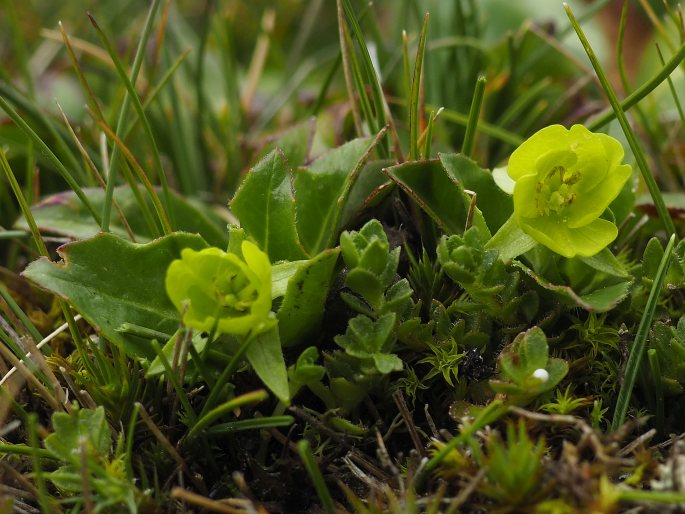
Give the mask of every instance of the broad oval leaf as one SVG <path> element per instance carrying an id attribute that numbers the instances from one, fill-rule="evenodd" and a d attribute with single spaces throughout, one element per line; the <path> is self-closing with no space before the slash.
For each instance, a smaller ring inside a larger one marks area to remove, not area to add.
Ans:
<path id="1" fill-rule="evenodd" d="M 232 210 L 240 221 L 241 226 L 247 233 L 269 257 L 272 262 L 283 260 L 298 260 L 306 256 L 299 242 L 295 226 L 295 203 L 291 173 L 285 156 L 281 150 L 275 149 L 263 158 L 247 175 L 230 204 Z"/>
<path id="2" fill-rule="evenodd" d="M 333 249 L 325 251 L 301 265 L 289 280 L 284 298 L 277 315 L 279 322 L 279 331 L 283 347 L 305 342 L 308 337 L 317 333 L 320 325 L 333 274 L 340 250 Z"/>
<path id="3" fill-rule="evenodd" d="M 296 172 L 295 187 L 297 229 L 301 243 L 310 255 L 315 255 L 326 248 L 331 247 L 336 239 L 345 202 L 360 170 L 371 151 L 377 144 L 382 134 L 375 138 L 362 138 L 351 141 L 319 157 L 310 166 L 298 168 Z"/>
<path id="4" fill-rule="evenodd" d="M 512 197 L 504 192 L 496 183 L 492 173 L 479 167 L 476 162 L 461 154 L 439 154 L 439 158 L 445 170 L 453 177 L 460 182 L 464 188 L 473 191 L 477 194 L 477 205 L 482 212 L 490 230 L 494 233 L 506 222 L 513 212 L 513 202 Z"/>
<path id="5" fill-rule="evenodd" d="M 460 234 L 464 232 L 467 220 L 470 201 L 466 196 L 460 183 L 445 171 L 440 161 L 436 160 L 425 160 L 405 163 L 385 169 L 385 173 L 417 202 L 426 213 L 430 216 L 446 234 Z"/>
<path id="6" fill-rule="evenodd" d="M 76 240 L 89 238 L 101 231 L 74 192 L 68 191 L 50 196 L 32 207 L 32 213 L 41 232 L 67 237 Z M 173 192 L 169 192 L 177 230 L 201 235 L 205 241 L 214 246 L 225 248 L 228 240 L 225 220 L 201 202 L 179 196 Z M 148 242 L 157 235 L 149 226 L 144 216 L 144 212 L 131 189 L 127 186 L 115 187 L 114 198 L 124 217 L 130 226 L 136 241 L 140 243 Z M 100 211 L 104 201 L 104 192 L 101 188 L 84 189 L 94 207 Z M 115 234 L 128 239 L 128 235 L 116 209 L 112 214 L 111 231 Z M 15 227 L 28 230 L 27 222 L 22 218 L 16 223 Z M 151 209 L 151 203 L 146 199 L 147 206 Z"/>
<path id="7" fill-rule="evenodd" d="M 170 337 L 179 327 L 180 315 L 167 296 L 165 288 L 166 270 L 172 261 L 180 257 L 181 250 L 188 247 L 197 250 L 207 247 L 207 243 L 197 234 L 175 233 L 146 244 L 132 243 L 110 233 L 102 233 L 92 238 L 64 245 L 57 250 L 64 262 L 57 263 L 41 258 L 31 263 L 23 273 L 27 278 L 67 300 L 88 322 L 99 330 L 104 337 L 118 345 L 132 356 L 151 360 L 156 356 L 148 341 L 155 335 Z"/>

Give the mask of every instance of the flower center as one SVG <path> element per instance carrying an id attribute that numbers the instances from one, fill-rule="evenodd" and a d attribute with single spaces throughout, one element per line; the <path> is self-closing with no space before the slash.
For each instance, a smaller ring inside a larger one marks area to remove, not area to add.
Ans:
<path id="1" fill-rule="evenodd" d="M 217 299 L 217 303 L 222 306 L 222 313 L 225 315 L 239 315 L 249 309 L 251 305 L 257 298 L 258 292 L 255 286 L 239 271 L 231 271 L 215 277 L 215 292 Z"/>
<path id="2" fill-rule="evenodd" d="M 576 194 L 574 186 L 581 178 L 581 173 L 577 170 L 572 170 L 560 165 L 551 168 L 547 173 L 539 175 L 539 179 L 536 186 L 535 204 L 538 216 L 562 215 L 567 206 L 571 205 L 576 200 Z"/>

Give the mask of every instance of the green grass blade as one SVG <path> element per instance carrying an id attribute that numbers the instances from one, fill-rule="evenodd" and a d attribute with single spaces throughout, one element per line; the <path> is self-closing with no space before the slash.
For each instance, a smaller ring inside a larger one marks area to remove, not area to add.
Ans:
<path id="1" fill-rule="evenodd" d="M 131 166 L 134 172 L 145 188 L 152 202 L 161 224 L 164 235 L 169 234 L 173 231 L 167 210 L 165 210 L 153 186 L 142 167 L 137 161 L 131 152 L 122 141 L 103 120 L 95 119 L 98 125 L 105 131 L 107 135 L 115 144 L 115 148 L 118 148 Z"/>
<path id="2" fill-rule="evenodd" d="M 226 414 L 231 412 L 240 407 L 247 405 L 259 403 L 265 400 L 269 397 L 268 393 L 264 390 L 260 389 L 252 392 L 243 394 L 228 401 L 217 407 L 210 410 L 197 421 L 188 433 L 188 438 L 191 438 L 201 432 L 205 427 Z"/>
<path id="3" fill-rule="evenodd" d="M 285 415 L 283 416 L 278 416 L 262 417 L 242 420 L 214 425 L 204 432 L 209 435 L 222 435 L 235 432 L 249 430 L 260 430 L 269 428 L 273 428 L 289 426 L 295 422 L 292 416 Z"/>
<path id="4" fill-rule="evenodd" d="M 479 123 L 480 113 L 484 95 L 485 88 L 487 81 L 485 76 L 480 76 L 477 80 L 470 110 L 463 143 L 461 153 L 467 156 L 472 157 L 476 133 Z"/>
<path id="5" fill-rule="evenodd" d="M 135 435 L 136 425 L 140 408 L 140 404 L 136 402 L 133 407 L 129 421 L 126 436 L 126 446 L 124 458 L 125 462 L 125 467 L 128 478 L 132 481 L 134 480 L 134 476 L 132 464 L 133 450 Z"/>
<path id="6" fill-rule="evenodd" d="M 670 75 L 667 78 L 668 84 L 682 124 L 685 125 L 685 114 L 676 90 L 672 79 Z M 665 66 L 665 62 L 660 46 L 656 43 L 656 47 L 659 57 L 662 66 Z"/>
<path id="7" fill-rule="evenodd" d="M 514 133 L 495 125 L 484 122 L 480 122 L 478 128 L 483 133 L 493 138 L 514 146 L 519 146 L 525 139 Z M 469 121 L 469 116 L 449 109 L 443 109 L 441 117 L 448 121 L 466 127 Z M 434 110 L 438 108 L 435 105 L 426 104 L 426 110 Z"/>
<path id="8" fill-rule="evenodd" d="M 326 485 L 321 471 L 311 450 L 309 442 L 305 439 L 298 442 L 297 447 L 298 451 L 309 476 L 314 485 L 322 505 L 323 509 L 326 514 L 335 514 L 336 512 L 332 497 Z"/>
<path id="9" fill-rule="evenodd" d="M 656 407 L 655 411 L 656 417 L 656 427 L 659 434 L 663 434 L 664 430 L 665 412 L 664 393 L 663 389 L 661 369 L 657 354 L 656 349 L 652 348 L 647 351 L 649 365 L 654 389 Z"/>
<path id="10" fill-rule="evenodd" d="M 638 103 L 655 89 L 682 63 L 685 58 L 685 43 L 678 50 L 665 64 L 656 74 L 622 101 L 620 105 L 623 111 L 626 111 Z M 588 126 L 589 130 L 595 131 L 613 120 L 616 116 L 616 111 L 612 109 L 594 119 Z"/>
<path id="11" fill-rule="evenodd" d="M 173 387 L 179 399 L 185 410 L 185 415 L 194 423 L 197 419 L 195 412 L 190 403 L 186 392 L 179 380 L 179 375 L 177 371 L 173 369 L 157 340 L 152 340 L 151 345 L 164 368 L 167 376 Z M 177 333 L 173 336 L 176 340 L 176 344 L 179 344 L 178 338 L 181 331 L 177 331 Z"/>
<path id="12" fill-rule="evenodd" d="M 16 302 L 4 285 L 0 284 L 0 296 L 7 304 L 15 315 L 27 330 L 36 343 L 39 343 L 42 339 L 42 337 L 33 323 Z"/>
<path id="13" fill-rule="evenodd" d="M 426 12 L 423 22 L 420 34 L 412 81 L 409 108 L 410 151 L 410 160 L 416 160 L 419 158 L 419 127 L 420 99 L 424 57 L 425 53 L 429 16 Z"/>
<path id="14" fill-rule="evenodd" d="M 162 0 L 154 0 L 151 4 L 141 37 L 135 55 L 130 78 L 124 73 L 125 77 L 124 86 L 135 84 L 143 61 L 148 40 L 151 33 L 154 19 Z M 109 231 L 113 193 L 116 181 L 115 177 L 118 167 L 120 156 L 119 148 L 115 145 L 112 152 L 109 165 L 110 173 L 108 178 L 102 217 L 101 227 L 103 231 Z M 121 137 L 125 128 L 128 112 L 132 101 L 131 94 L 127 86 L 127 92 L 123 99 L 120 110 L 116 130 L 116 136 Z M 120 68 L 124 68 L 110 45 L 108 50 L 117 69 L 121 76 Z M 110 43 L 89 13 L 90 19 L 106 46 Z M 133 89 L 133 96 L 138 97 Z"/>
<path id="15" fill-rule="evenodd" d="M 666 207 L 663 197 L 656 182 L 649 169 L 646 158 L 642 150 L 611 85 L 608 80 L 605 73 L 596 57 L 592 48 L 568 4 L 564 3 L 565 10 L 587 55 L 590 60 L 624 133 L 635 158 L 645 183 L 648 189 L 667 234 L 675 234 L 675 226 L 669 212 Z"/>
<path id="16" fill-rule="evenodd" d="M 49 255 L 47 248 L 40 234 L 39 229 L 31 212 L 30 207 L 24 196 L 24 195 L 7 159 L 5 151 L 0 148 L 0 166 L 13 192 L 31 232 L 32 236 L 40 255 L 48 257 Z M 40 336 L 37 341 L 40 341 Z"/>
<path id="17" fill-rule="evenodd" d="M 42 109 L 21 94 L 9 84 L 0 81 L 0 97 L 4 97 L 13 105 L 23 113 L 40 123 L 54 141 L 54 147 L 61 157 L 61 161 L 65 162 L 67 168 L 71 169 L 75 177 L 82 182 L 87 182 L 87 176 L 84 172 L 77 157 L 65 142 L 68 138 L 64 131 L 54 124 Z M 46 155 L 49 161 L 54 164 L 52 159 Z M 37 148 L 42 150 L 41 146 L 37 144 Z M 10 113 L 6 113 L 11 117 Z"/>
<path id="18" fill-rule="evenodd" d="M 96 222 L 101 226 L 101 218 L 79 185 L 68 170 L 46 144 L 38 135 L 19 115 L 7 102 L 4 97 L 0 96 L 0 106 L 12 120 L 33 142 L 55 167 L 60 174 L 91 214 Z"/>
<path id="19" fill-rule="evenodd" d="M 423 477 L 438 466 L 449 454 L 453 450 L 459 445 L 464 443 L 467 439 L 487 425 L 492 423 L 504 415 L 507 411 L 508 407 L 503 404 L 500 400 L 495 400 L 483 408 L 471 424 L 465 425 L 461 432 L 446 443 L 444 447 L 437 452 L 430 458 L 417 476 L 417 485 L 419 482 L 419 478 Z"/>
<path id="20" fill-rule="evenodd" d="M 386 125 L 390 123 L 386 115 L 386 106 L 378 76 L 374 68 L 360 25 L 349 0 L 342 0 L 342 4 L 346 19 L 351 29 L 352 37 L 356 42 L 360 49 L 362 58 L 360 67 L 365 77 L 365 83 L 370 85 L 371 89 L 371 100 L 375 115 L 373 120 L 366 119 L 369 124 L 373 123 L 372 133 L 377 133 Z M 389 146 L 388 140 L 383 140 L 378 148 L 380 157 L 385 158 L 389 157 Z M 359 91 L 360 96 L 365 95 L 365 90 Z"/>
<path id="21" fill-rule="evenodd" d="M 61 511 L 58 506 L 54 504 L 48 493 L 42 468 L 41 459 L 41 451 L 38 440 L 38 426 L 37 414 L 31 412 L 27 417 L 26 421 L 29 438 L 29 445 L 32 451 L 31 453 L 33 466 L 33 476 L 36 483 L 36 487 L 38 495 L 38 502 L 43 513 L 53 514 Z"/>
<path id="22" fill-rule="evenodd" d="M 635 337 L 626 366 L 624 377 L 621 385 L 611 426 L 611 431 L 616 431 L 623 425 L 628 409 L 633 388 L 640 368 L 650 329 L 656 308 L 670 262 L 676 234 L 672 234 L 669 240 L 660 263 Z"/>

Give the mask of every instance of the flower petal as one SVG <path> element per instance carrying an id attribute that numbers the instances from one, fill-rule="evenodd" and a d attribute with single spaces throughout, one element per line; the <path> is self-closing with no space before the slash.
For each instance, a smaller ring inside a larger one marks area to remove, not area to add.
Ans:
<path id="1" fill-rule="evenodd" d="M 576 249 L 578 255 L 588 257 L 598 253 L 613 241 L 614 241 L 618 233 L 616 225 L 609 221 L 602 219 L 597 219 L 589 224 L 579 228 L 569 230 L 570 237 L 572 246 Z"/>
<path id="2" fill-rule="evenodd" d="M 556 220 L 548 218 L 525 219 L 521 227 L 524 231 L 539 242 L 553 251 L 567 258 L 571 258 L 577 256 L 592 256 L 599 252 L 614 240 L 617 235 L 617 229 L 614 223 L 601 219 L 597 219 L 582 227 L 572 229 Z"/>
<path id="3" fill-rule="evenodd" d="M 557 218 L 543 217 L 521 219 L 519 222 L 522 230 L 543 245 L 562 256 L 570 258 L 575 256 L 577 252 L 571 241 L 570 229 Z"/>
<path id="4" fill-rule="evenodd" d="M 538 179 L 537 175 L 528 175 L 518 179 L 516 182 L 513 195 L 514 207 L 514 213 L 517 219 L 522 218 L 533 218 L 538 216 L 536 201 L 536 188 L 538 183 Z"/>
<path id="5" fill-rule="evenodd" d="M 561 125 L 553 125 L 544 128 L 534 134 L 518 147 L 512 154 L 509 161 L 508 170 L 508 174 L 512 179 L 517 180 L 526 175 L 532 174 L 536 174 L 536 162 L 540 155 L 553 150 L 564 150 L 569 148 L 568 139 L 568 130 Z"/>
<path id="6" fill-rule="evenodd" d="M 632 172 L 630 165 L 621 165 L 614 168 L 606 178 L 593 189 L 585 192 L 579 191 L 573 203 L 567 207 L 566 212 L 569 227 L 573 229 L 584 226 L 600 216 L 609 205 L 618 195 L 627 181 L 630 177 Z"/>

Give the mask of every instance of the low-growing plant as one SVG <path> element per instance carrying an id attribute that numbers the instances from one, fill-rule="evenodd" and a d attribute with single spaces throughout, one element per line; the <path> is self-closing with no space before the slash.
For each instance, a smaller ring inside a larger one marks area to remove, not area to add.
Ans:
<path id="1" fill-rule="evenodd" d="M 349 0 L 299 2 L 152 2 L 144 12 L 135 2 L 99 6 L 69 35 L 75 7 L 3 3 L 0 87 L 0 253 L 0 483 L 0 510 L 23 512 L 354 512 L 358 513 L 593 512 L 675 509 L 685 501 L 677 481 L 685 390 L 685 244 L 682 240 L 682 114 L 678 71 L 685 56 L 681 9 L 666 1 L 658 13 L 648 1 L 639 4 L 660 39 L 658 64 L 632 89 L 621 46 L 635 39 L 628 4 L 618 18 L 616 81 L 599 60 L 583 29 L 608 0 L 556 6 L 491 0 L 428 1 L 429 15 L 411 0 L 375 5 Z M 34 26 L 50 26 L 53 13 L 66 21 L 35 40 Z M 43 105 L 54 86 L 58 109 Z M 592 70 L 574 56 L 586 52 Z M 549 8 L 553 22 L 536 17 Z M 615 95 L 617 79 L 626 98 Z"/>

